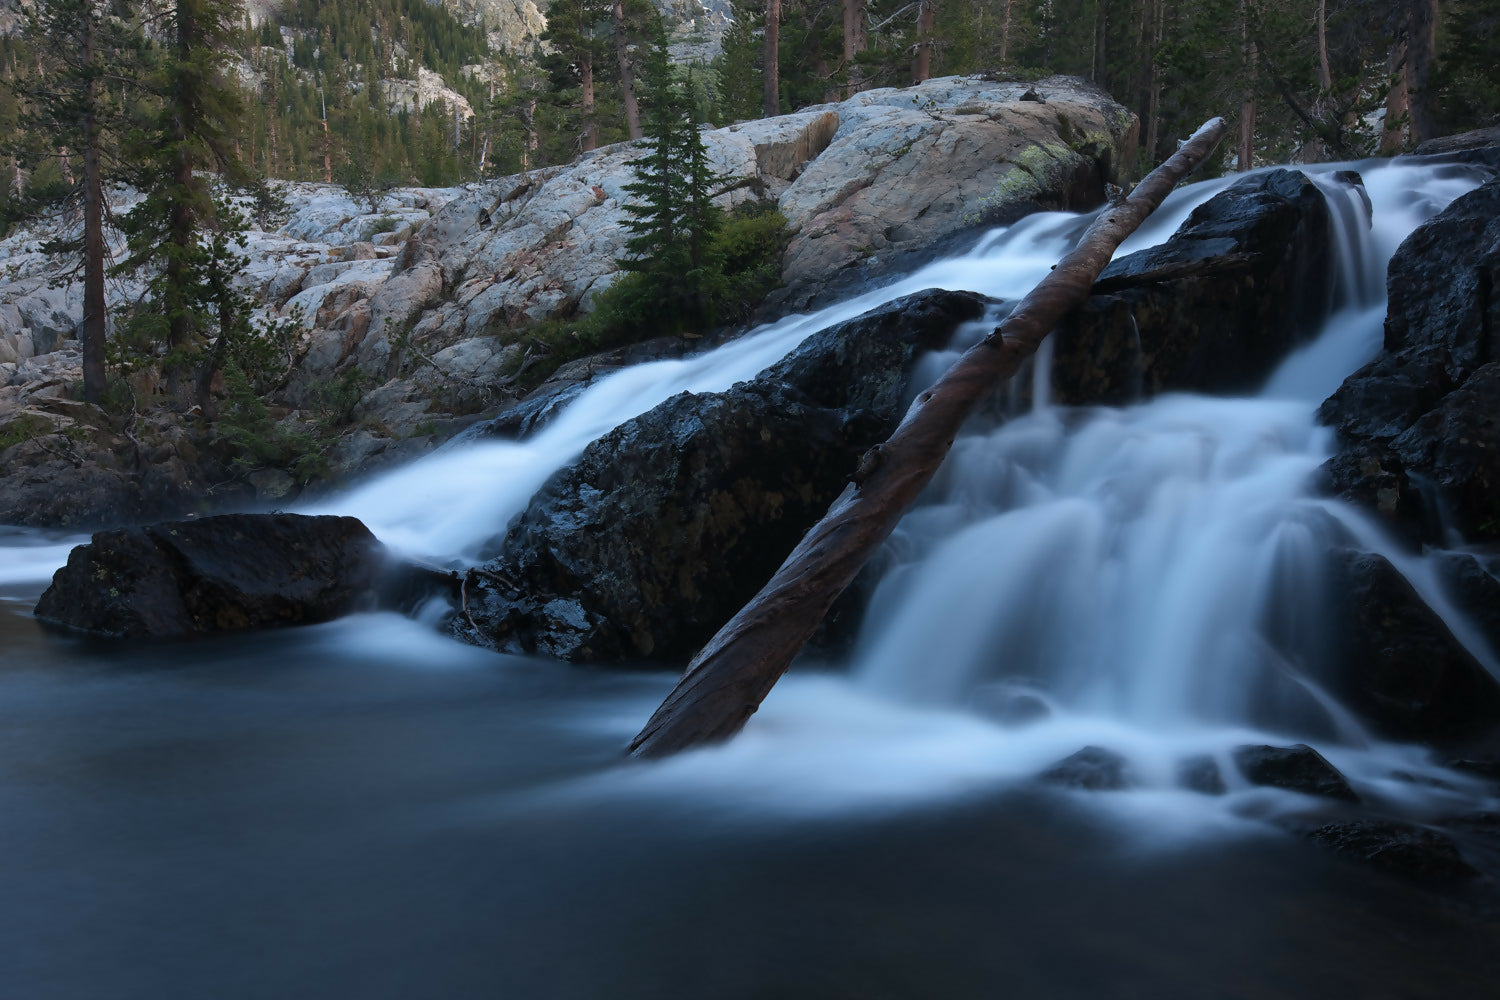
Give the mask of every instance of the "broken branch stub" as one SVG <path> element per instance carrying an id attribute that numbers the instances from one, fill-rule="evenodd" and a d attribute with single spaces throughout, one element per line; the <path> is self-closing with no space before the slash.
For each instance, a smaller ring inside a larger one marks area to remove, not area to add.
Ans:
<path id="1" fill-rule="evenodd" d="M 1101 211 L 1079 242 L 986 339 L 968 350 L 933 386 L 919 394 L 892 437 L 866 454 L 854 478 L 819 523 L 809 531 L 762 590 L 731 619 L 696 656 L 681 679 L 628 748 L 635 757 L 658 757 L 728 738 L 740 730 L 815 631 L 833 603 L 910 508 L 941 465 L 964 421 L 994 384 L 1014 374 L 1064 316 L 1083 301 L 1117 248 L 1160 204 L 1177 183 L 1206 159 L 1228 129 L 1222 117 L 1206 122 L 1175 154 L 1138 184 L 1128 198 Z"/>

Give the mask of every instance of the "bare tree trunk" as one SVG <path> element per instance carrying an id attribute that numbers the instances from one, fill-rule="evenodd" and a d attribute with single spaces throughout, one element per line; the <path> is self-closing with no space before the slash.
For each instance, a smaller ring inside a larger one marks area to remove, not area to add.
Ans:
<path id="1" fill-rule="evenodd" d="M 1207 123 L 1164 164 L 1143 180 L 1127 199 L 1100 213 L 1078 244 L 986 339 L 966 352 L 938 382 L 919 395 L 890 439 L 864 455 L 859 471 L 822 520 L 809 531 L 766 586 L 697 654 L 683 677 L 629 747 L 636 757 L 661 757 L 701 744 L 725 740 L 740 730 L 818 626 L 832 604 L 917 499 L 937 471 L 965 420 L 999 380 L 1012 375 L 1065 315 L 1083 301 L 1116 248 L 1157 207 L 1178 181 L 1206 158 L 1228 129 L 1222 118 Z"/>
<path id="2" fill-rule="evenodd" d="M 98 403 L 106 389 L 105 355 L 106 339 L 105 261 L 106 249 L 103 228 L 105 205 L 102 176 L 100 123 L 97 116 L 98 82 L 91 76 L 85 84 L 83 123 L 84 217 L 84 302 L 80 344 L 82 349 L 84 393 L 85 401 Z M 95 59 L 94 19 L 91 11 L 84 14 L 85 23 L 82 58 L 83 65 L 93 67 Z"/>
<path id="3" fill-rule="evenodd" d="M 325 184 L 332 184 L 331 163 L 331 145 L 326 106 L 326 97 L 320 87 L 320 98 L 322 110 L 323 156 L 323 162 L 325 170 Z"/>
<path id="4" fill-rule="evenodd" d="M 1436 31 L 1438 19 L 1438 0 L 1408 0 L 1407 84 L 1411 143 L 1417 145 L 1439 134 L 1435 105 L 1430 85 L 1436 54 Z"/>
<path id="5" fill-rule="evenodd" d="M 1250 34 L 1249 23 L 1251 8 L 1250 0 L 1240 0 L 1243 52 L 1243 71 L 1245 76 L 1240 114 L 1240 131 L 1237 158 L 1237 170 L 1243 172 L 1251 169 L 1253 165 L 1254 138 L 1256 111 L 1254 84 L 1256 77 L 1256 45 Z"/>
<path id="6" fill-rule="evenodd" d="M 846 99 L 865 88 L 864 82 L 859 79 L 855 67 L 857 55 L 867 50 L 868 45 L 866 19 L 866 0 L 842 0 L 843 24 L 843 56 L 845 72 L 847 77 L 843 95 Z"/>
<path id="7" fill-rule="evenodd" d="M 629 139 L 636 140 L 643 136 L 638 102 L 635 92 L 633 70 L 627 43 L 624 7 L 624 0 L 613 0 L 613 41 L 621 84 L 622 100 Z"/>
<path id="8" fill-rule="evenodd" d="M 931 38 L 934 24 L 936 0 L 919 0 L 919 7 L 917 27 L 917 47 L 912 72 L 913 82 L 920 83 L 930 78 L 931 68 Z"/>
<path id="9" fill-rule="evenodd" d="M 1318 0 L 1316 19 L 1317 38 L 1319 59 L 1319 88 L 1325 95 L 1332 90 L 1332 82 L 1327 40 L 1326 9 L 1327 0 Z"/>
<path id="10" fill-rule="evenodd" d="M 596 149 L 598 136 L 597 125 L 594 120 L 595 102 L 595 92 L 593 62 L 593 55 L 591 49 L 586 47 L 580 60 L 582 99 L 583 130 L 581 140 L 581 151 L 586 152 Z"/>
<path id="11" fill-rule="evenodd" d="M 1155 162 L 1159 137 L 1160 103 L 1162 84 L 1156 56 L 1161 47 L 1164 35 L 1164 13 L 1159 4 L 1159 0 L 1153 21 L 1152 45 L 1146 55 L 1148 68 L 1148 83 L 1145 131 L 1147 147 L 1150 152 L 1151 162 Z"/>
<path id="12" fill-rule="evenodd" d="M 1390 74 L 1390 88 L 1387 95 L 1382 135 L 1379 144 L 1379 152 L 1386 155 L 1399 153 L 1405 145 L 1405 133 L 1408 122 L 1409 98 L 1407 65 L 1408 57 L 1407 41 L 1404 35 L 1399 35 L 1391 51 L 1389 64 Z"/>
<path id="13" fill-rule="evenodd" d="M 1012 0 L 1002 0 L 1001 9 L 1001 23 L 999 57 L 999 63 L 1002 68 L 1006 65 L 1008 58 L 1009 43 L 1012 20 Z"/>
<path id="14" fill-rule="evenodd" d="M 767 0 L 764 29 L 763 105 L 765 117 L 774 117 L 780 115 L 779 88 L 779 24 L 781 16 L 781 0 Z"/>
<path id="15" fill-rule="evenodd" d="M 1107 71 L 1108 0 L 1099 0 L 1095 6 L 1094 44 L 1091 67 L 1091 81 L 1103 84 Z"/>
<path id="16" fill-rule="evenodd" d="M 531 169 L 534 154 L 539 147 L 539 135 L 535 122 L 538 101 L 533 95 L 527 102 L 523 115 L 523 119 L 526 135 L 521 158 L 523 171 Z"/>

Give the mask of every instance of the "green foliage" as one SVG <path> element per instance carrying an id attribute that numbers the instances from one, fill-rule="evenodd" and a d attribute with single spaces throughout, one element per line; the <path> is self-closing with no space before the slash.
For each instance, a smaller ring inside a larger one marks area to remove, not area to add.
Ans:
<path id="1" fill-rule="evenodd" d="M 665 333 L 710 326 L 714 323 L 715 285 L 722 271 L 713 244 L 723 219 L 712 201 L 711 186 L 719 181 L 710 171 L 690 90 L 673 80 L 664 35 L 656 43 L 643 69 L 648 101 L 642 146 L 646 154 L 634 162 L 636 180 L 624 186 L 634 200 L 627 207 L 626 228 L 634 234 L 626 243 L 620 267 L 638 279 L 627 286 L 632 299 L 621 307 L 628 314 L 650 315 Z"/>
<path id="2" fill-rule="evenodd" d="M 226 396 L 220 417 L 213 426 L 212 440 L 228 452 L 231 466 L 242 473 L 268 467 L 284 468 L 301 484 L 327 473 L 326 444 L 307 429 L 295 426 L 286 421 L 276 421 L 246 374 L 235 361 L 229 360 L 223 368 Z"/>
<path id="3" fill-rule="evenodd" d="M 782 256 L 790 239 L 786 219 L 773 203 L 745 202 L 731 213 L 714 237 L 711 255 L 718 262 L 720 273 L 715 289 L 715 313 L 721 320 L 740 321 L 748 319 L 751 312 L 780 282 Z"/>
<path id="4" fill-rule="evenodd" d="M 1497 68 L 1495 39 L 1500 36 L 1500 0 L 1450 0 L 1443 7 L 1440 37 L 1440 50 L 1444 57 L 1439 62 L 1435 83 L 1438 94 L 1436 105 L 1446 127 L 1455 132 L 1500 123 L 1500 72 Z"/>
<path id="5" fill-rule="evenodd" d="M 0 426 L 0 452 L 31 439 L 53 433 L 55 429 L 52 422 L 33 414 L 22 414 Z"/>

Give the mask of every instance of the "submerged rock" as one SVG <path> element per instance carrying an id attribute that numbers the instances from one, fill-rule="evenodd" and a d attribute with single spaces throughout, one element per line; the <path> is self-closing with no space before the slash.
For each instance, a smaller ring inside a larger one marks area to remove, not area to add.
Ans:
<path id="1" fill-rule="evenodd" d="M 576 661 L 686 658 L 698 649 L 766 580 L 844 486 L 865 450 L 886 438 L 904 410 L 906 378 L 919 351 L 944 344 L 958 324 L 981 316 L 987 300 L 971 293 L 929 292 L 899 300 L 817 335 L 754 380 L 721 393 L 681 394 L 606 434 L 534 497 L 469 585 L 467 613 L 455 619 L 456 633 L 467 640 L 515 651 L 540 652 Z"/>
<path id="2" fill-rule="evenodd" d="M 1038 777 L 1038 781 L 1048 784 L 1095 791 L 1102 790 L 1119 790 L 1128 787 L 1126 759 L 1118 753 L 1096 746 L 1088 746 L 1043 771 Z"/>
<path id="3" fill-rule="evenodd" d="M 1066 404 L 1119 404 L 1169 391 L 1228 392 L 1254 389 L 1293 348 L 1316 332 L 1330 307 L 1332 263 L 1330 214 L 1322 192 L 1304 175 L 1293 170 L 1273 170 L 1243 179 L 1198 207 L 1167 243 L 1113 261 L 1100 276 L 1089 299 L 1055 333 L 1052 375 L 1054 401 Z"/>
<path id="4" fill-rule="evenodd" d="M 1177 784 L 1181 787 L 1207 795 L 1224 795 L 1227 790 L 1219 765 L 1212 756 L 1205 754 L 1191 757 L 1180 761 L 1177 767 Z"/>
<path id="5" fill-rule="evenodd" d="M 140 638 L 159 638 L 327 621 L 353 610 L 372 590 L 384 560 L 384 548 L 358 519 L 349 517 L 273 514 L 265 515 L 226 515 L 97 533 L 88 544 L 76 547 L 36 606 L 36 616 L 46 622 L 106 636 Z"/>
<path id="6" fill-rule="evenodd" d="M 1316 843 L 1393 874 L 1427 880 L 1470 880 L 1480 873 L 1465 861 L 1455 841 L 1444 833 L 1407 823 L 1370 819 L 1329 823 L 1308 831 L 1307 836 Z"/>
<path id="7" fill-rule="evenodd" d="M 1248 781 L 1256 785 L 1275 787 L 1306 794 L 1354 802 L 1360 801 L 1346 779 L 1322 755 L 1305 743 L 1287 747 L 1277 747 L 1261 745 L 1246 745 L 1236 748 L 1232 754 L 1235 764 Z"/>

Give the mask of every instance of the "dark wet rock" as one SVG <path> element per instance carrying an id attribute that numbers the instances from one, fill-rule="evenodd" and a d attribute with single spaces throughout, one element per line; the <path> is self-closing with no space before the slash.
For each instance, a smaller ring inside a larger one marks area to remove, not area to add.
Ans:
<path id="1" fill-rule="evenodd" d="M 1435 155 L 1500 146 L 1500 126 L 1490 126 L 1450 136 L 1446 136 L 1428 140 L 1419 145 L 1415 151 L 1415 155 L 1424 156 Z"/>
<path id="2" fill-rule="evenodd" d="M 1475 551 L 1469 552 L 1451 551 L 1436 553 L 1432 557 L 1448 594 L 1460 612 L 1482 630 L 1493 651 L 1500 652 L 1500 556 L 1492 552 Z"/>
<path id="3" fill-rule="evenodd" d="M 887 437 L 901 415 L 907 377 L 919 351 L 943 344 L 959 323 L 980 317 L 988 300 L 968 293 L 932 292 L 902 299 L 818 335 L 754 380 L 721 393 L 681 394 L 606 434 L 537 494 L 499 542 L 468 590 L 468 615 L 455 618 L 455 632 L 469 641 L 583 662 L 686 658 L 698 649 L 766 580 L 847 483 L 864 451 Z"/>
<path id="4" fill-rule="evenodd" d="M 1246 390 L 1257 386 L 1289 351 L 1316 331 L 1329 308 L 1332 267 L 1329 209 L 1321 192 L 1303 173 L 1277 169 L 1245 179 L 1201 205 L 1167 243 L 1117 260 L 1104 270 L 1088 301 L 1056 330 L 1053 363 L 1053 399 L 1064 404 L 1118 404 L 1172 390 L 1219 392 Z"/>
<path id="5" fill-rule="evenodd" d="M 373 589 L 383 562 L 383 547 L 359 520 L 349 517 L 272 514 L 268 515 L 227 515 L 96 533 L 90 543 L 76 547 L 36 606 L 36 616 L 49 623 L 107 636 L 159 638 L 326 621 L 353 610 Z"/>
<path id="6" fill-rule="evenodd" d="M 1218 763 L 1212 756 L 1204 754 L 1191 757 L 1180 761 L 1177 767 L 1177 784 L 1181 787 L 1208 795 L 1221 795 L 1226 793 L 1227 789 Z"/>
<path id="7" fill-rule="evenodd" d="M 1500 718 L 1500 685 L 1454 637 L 1448 627 L 1422 600 L 1410 584 L 1382 555 L 1342 549 L 1331 555 L 1331 592 L 1336 596 L 1333 617 L 1344 640 L 1331 688 L 1366 722 L 1388 736 L 1442 741 L 1454 738 Z"/>
<path id="8" fill-rule="evenodd" d="M 1390 443 L 1391 452 L 1410 478 L 1420 477 L 1420 483 L 1432 491 L 1441 524 L 1449 524 L 1463 537 L 1476 540 L 1500 540 L 1500 360 L 1479 366 L 1465 381 Z"/>
<path id="9" fill-rule="evenodd" d="M 1242 745 L 1233 751 L 1234 763 L 1251 784 L 1280 788 L 1305 794 L 1349 801 L 1358 801 L 1358 797 L 1346 780 L 1320 753 L 1305 744 L 1297 744 L 1287 747 L 1256 745 Z"/>
<path id="10" fill-rule="evenodd" d="M 1377 512 L 1410 538 L 1445 544 L 1449 527 L 1474 541 L 1500 540 L 1500 317 L 1500 179 L 1466 194 L 1412 233 L 1395 253 L 1388 270 L 1389 303 L 1383 353 L 1349 378 L 1322 406 L 1319 417 L 1339 431 L 1341 451 L 1324 469 L 1327 490 Z"/>
<path id="11" fill-rule="evenodd" d="M 1096 791 L 1103 790 L 1119 790 L 1128 787 L 1126 759 L 1118 753 L 1096 746 L 1088 746 L 1043 771 L 1038 777 L 1039 782 L 1058 786 Z"/>
<path id="12" fill-rule="evenodd" d="M 1416 879 L 1441 881 L 1473 879 L 1480 873 L 1465 861 L 1455 841 L 1444 833 L 1411 824 L 1387 820 L 1366 819 L 1329 823 L 1308 831 L 1307 836 L 1316 843 L 1390 873 Z"/>

